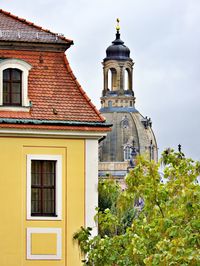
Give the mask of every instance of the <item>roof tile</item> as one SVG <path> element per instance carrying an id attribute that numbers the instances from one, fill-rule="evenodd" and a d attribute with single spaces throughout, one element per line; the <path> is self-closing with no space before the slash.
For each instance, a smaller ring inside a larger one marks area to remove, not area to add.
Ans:
<path id="1" fill-rule="evenodd" d="M 6 111 L 0 108 L 0 118 L 30 119 L 41 120 L 59 120 L 86 122 L 105 122 L 104 118 L 92 103 L 90 99 L 82 88 L 74 75 L 64 52 L 56 51 L 17 50 L 10 50 L 6 47 L 2 47 L 2 51 L 0 48 L 0 59 L 8 59 L 10 58 L 23 60 L 33 66 L 29 72 L 28 83 L 28 99 L 32 102 L 32 106 L 24 111 Z M 16 42 L 29 42 L 61 44 L 66 44 L 70 45 L 74 42 L 66 38 L 36 25 L 24 19 L 20 18 L 0 9 L 0 41 L 2 45 L 5 41 Z M 1 124 L 0 127 L 19 128 L 29 127 L 39 128 L 43 128 L 43 126 L 8 124 Z M 106 131 L 108 130 L 105 126 L 101 129 L 96 127 L 91 130 L 99 130 Z M 44 125 L 44 128 L 55 128 L 55 126 L 50 126 Z M 66 127 L 57 126 L 59 130 L 66 129 Z M 81 127 L 85 130 L 90 130 L 89 127 Z M 71 129 L 73 130 L 77 130 L 78 126 Z"/>
<path id="2" fill-rule="evenodd" d="M 0 50 L 0 57 L 13 58 L 24 60 L 33 66 L 29 73 L 28 88 L 28 95 L 29 99 L 32 103 L 32 106 L 29 112 L 10 112 L 0 111 L 0 117 L 24 118 L 29 117 L 33 119 L 61 120 L 78 121 L 89 121 L 91 122 L 96 121 L 101 122 L 105 121 L 84 91 L 76 79 L 72 71 L 64 53 L 60 52 L 49 52 L 27 51 L 22 51 Z M 52 109 L 56 109 L 57 113 L 55 116 Z M 42 64 L 39 59 L 42 55 L 43 60 Z"/>

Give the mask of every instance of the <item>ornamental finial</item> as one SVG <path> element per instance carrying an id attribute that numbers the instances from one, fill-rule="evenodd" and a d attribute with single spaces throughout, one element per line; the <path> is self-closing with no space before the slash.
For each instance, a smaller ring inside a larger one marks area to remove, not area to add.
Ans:
<path id="1" fill-rule="evenodd" d="M 117 25 L 116 24 L 116 29 L 119 33 L 120 28 L 119 21 L 120 23 L 120 19 L 118 18 L 116 19 Z"/>

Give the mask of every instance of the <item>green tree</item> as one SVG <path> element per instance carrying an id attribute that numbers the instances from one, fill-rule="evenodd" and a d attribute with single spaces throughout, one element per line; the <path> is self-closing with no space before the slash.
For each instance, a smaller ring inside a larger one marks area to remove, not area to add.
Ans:
<path id="1" fill-rule="evenodd" d="M 137 157 L 135 168 L 130 172 L 126 178 L 126 182 L 127 188 L 123 191 L 120 190 L 118 185 L 114 180 L 100 181 L 99 189 L 100 197 L 100 202 L 104 202 L 98 210 L 96 217 L 99 224 L 99 234 L 92 238 L 90 234 L 91 228 L 81 228 L 79 232 L 75 233 L 74 239 L 78 241 L 81 251 L 87 255 L 83 265 L 108 266 L 159 265 L 163 266 L 174 265 L 200 265 L 200 237 L 199 233 L 200 225 L 200 187 L 196 179 L 200 174 L 200 163 L 184 157 L 182 153 L 168 149 L 163 153 L 159 164 L 147 160 L 142 157 Z M 164 178 L 166 182 L 161 182 L 159 168 L 161 163 L 164 164 Z"/>

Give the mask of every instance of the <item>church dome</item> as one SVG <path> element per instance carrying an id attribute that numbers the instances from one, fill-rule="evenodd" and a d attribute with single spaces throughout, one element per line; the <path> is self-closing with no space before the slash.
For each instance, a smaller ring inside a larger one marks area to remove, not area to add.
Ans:
<path id="1" fill-rule="evenodd" d="M 133 67 L 134 63 L 130 57 L 130 52 L 129 48 L 125 46 L 123 41 L 120 38 L 120 34 L 119 19 L 117 19 L 116 38 L 106 50 L 106 57 L 103 62 L 103 88 L 101 100 L 101 107 L 100 111 L 108 122 L 112 124 L 112 131 L 108 132 L 106 138 L 101 141 L 99 145 L 99 176 L 105 177 L 108 173 L 118 180 L 123 180 L 124 177 L 129 170 L 134 167 L 136 154 L 145 154 L 146 158 L 157 161 L 158 159 L 158 151 L 156 139 L 152 129 L 152 123 L 150 118 L 142 116 L 135 107 L 135 99 L 132 87 L 133 79 Z"/>
<path id="2" fill-rule="evenodd" d="M 152 123 L 150 118 L 144 117 L 135 109 L 133 112 L 133 110 L 129 111 L 125 108 L 120 108 L 122 109 L 116 112 L 111 110 L 100 110 L 103 115 L 107 121 L 113 124 L 112 131 L 108 133 L 107 138 L 104 139 L 101 144 L 102 148 L 102 152 L 100 155 L 100 161 L 105 162 L 125 162 L 129 159 L 125 157 L 124 151 L 126 147 L 132 147 L 134 141 L 134 146 L 138 154 L 148 154 L 149 158 L 157 161 L 157 146 L 155 137 L 152 128 Z"/>
<path id="3" fill-rule="evenodd" d="M 105 57 L 104 61 L 111 60 L 130 60 L 130 49 L 124 45 L 124 43 L 120 38 L 120 34 L 118 30 L 117 29 L 116 38 L 112 43 L 113 44 L 109 46 L 106 51 L 106 59 Z"/>

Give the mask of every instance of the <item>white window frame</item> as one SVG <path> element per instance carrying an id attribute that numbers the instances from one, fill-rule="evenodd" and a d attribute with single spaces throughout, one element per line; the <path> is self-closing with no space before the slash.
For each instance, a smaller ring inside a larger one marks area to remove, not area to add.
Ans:
<path id="1" fill-rule="evenodd" d="M 60 155 L 36 155 L 28 154 L 27 157 L 27 220 L 62 220 L 62 156 Z M 33 160 L 52 160 L 56 161 L 56 217 L 40 216 L 32 216 L 31 213 L 31 161 Z"/>
<path id="2" fill-rule="evenodd" d="M 1 109 L 12 110 L 19 110 L 23 109 L 22 107 L 29 107 L 30 105 L 30 103 L 28 97 L 28 78 L 29 72 L 32 67 L 31 65 L 26 62 L 22 60 L 16 59 L 4 59 L 0 61 L 0 107 Z M 22 89 L 21 87 L 22 93 L 22 106 L 20 107 L 18 106 L 14 107 L 16 106 L 9 107 L 7 106 L 3 106 L 3 71 L 6 69 L 10 69 L 8 68 L 14 69 L 18 69 L 22 71 Z"/>

